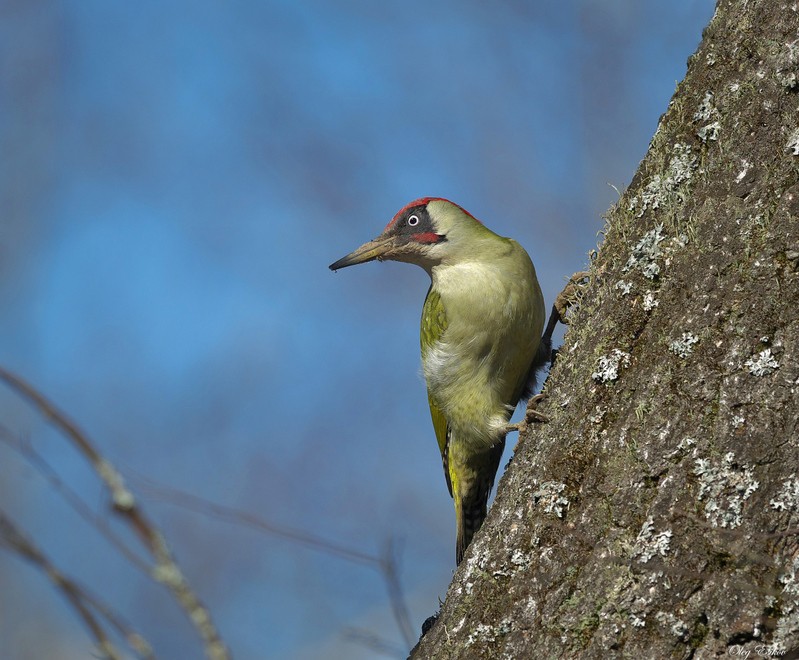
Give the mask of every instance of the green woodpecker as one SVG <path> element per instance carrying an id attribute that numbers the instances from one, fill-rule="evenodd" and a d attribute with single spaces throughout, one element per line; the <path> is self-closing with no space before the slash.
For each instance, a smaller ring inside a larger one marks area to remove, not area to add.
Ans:
<path id="1" fill-rule="evenodd" d="M 394 216 L 381 235 L 329 266 L 333 270 L 374 260 L 392 260 L 418 264 L 431 276 L 431 285 L 424 303 L 421 321 L 421 355 L 433 425 L 440 450 L 448 489 L 454 500 L 457 528 L 456 559 L 459 564 L 467 547 L 486 516 L 487 502 L 503 451 L 508 422 L 518 402 L 531 394 L 536 370 L 547 360 L 550 350 L 548 336 L 542 341 L 545 307 L 534 266 L 526 251 L 514 240 L 496 235 L 461 207 L 443 198 L 422 198 L 407 205 Z"/>

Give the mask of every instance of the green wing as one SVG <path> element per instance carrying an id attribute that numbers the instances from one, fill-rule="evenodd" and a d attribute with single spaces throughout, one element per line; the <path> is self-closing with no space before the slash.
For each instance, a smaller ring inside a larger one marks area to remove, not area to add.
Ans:
<path id="1" fill-rule="evenodd" d="M 424 303 L 421 321 L 421 351 L 423 360 L 428 350 L 442 337 L 447 326 L 447 321 L 445 311 L 439 295 L 431 286 Z M 434 429 L 441 454 L 444 471 L 449 492 L 452 497 L 452 487 L 449 473 L 448 460 L 448 447 L 450 432 L 446 418 L 434 400 L 428 388 L 428 400 Z"/>

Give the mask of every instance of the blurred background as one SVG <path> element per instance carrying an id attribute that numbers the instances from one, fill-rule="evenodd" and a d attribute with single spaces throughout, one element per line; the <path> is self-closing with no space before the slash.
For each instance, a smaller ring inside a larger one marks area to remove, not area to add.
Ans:
<path id="1" fill-rule="evenodd" d="M 145 509 L 161 528 L 237 659 L 404 657 L 408 650 L 392 613 L 384 578 L 376 568 L 183 507 L 153 486 L 165 485 L 377 557 L 392 539 L 414 633 L 444 598 L 454 567 L 454 519 L 429 418 L 419 364 L 418 321 L 428 282 L 423 270 L 403 264 L 374 263 L 332 274 L 326 265 L 376 235 L 404 203 L 427 194 L 452 198 L 500 234 L 514 237 L 530 251 L 549 305 L 569 274 L 582 268 L 602 226 L 601 215 L 631 178 L 714 9 L 711 0 L 579 0 L 575 2 L 338 2 L 77 2 L 1 0 L 0 22 L 0 364 L 21 374 L 71 416 L 123 473 Z M 202 646 L 172 597 L 134 568 L 71 507 L 13 443 L 29 443 L 84 500 L 98 518 L 115 526 L 103 488 L 85 460 L 5 385 L 0 388 L 0 507 L 62 570 L 102 597 L 149 639 L 159 658 L 201 658 Z M 69 605 L 38 570 L 0 546 L 0 641 L 3 659 L 91 658 L 92 640 Z"/>

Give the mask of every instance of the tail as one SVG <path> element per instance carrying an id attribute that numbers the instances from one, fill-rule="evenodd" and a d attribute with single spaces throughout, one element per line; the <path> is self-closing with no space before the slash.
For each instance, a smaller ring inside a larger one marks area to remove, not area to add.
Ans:
<path id="1" fill-rule="evenodd" d="M 467 548 L 476 532 L 480 529 L 487 514 L 487 503 L 504 447 L 504 440 L 489 448 L 488 452 L 470 458 L 469 465 L 462 465 L 461 474 L 453 475 L 453 493 L 455 506 L 457 530 L 456 543 L 456 563 L 460 564 Z M 450 463 L 450 470 L 454 467 Z"/>
<path id="2" fill-rule="evenodd" d="M 459 505 L 458 498 L 455 503 L 457 528 L 456 545 L 456 563 L 461 564 L 464 554 L 474 535 L 478 531 L 487 515 L 487 501 L 491 485 L 473 498 L 462 500 Z"/>

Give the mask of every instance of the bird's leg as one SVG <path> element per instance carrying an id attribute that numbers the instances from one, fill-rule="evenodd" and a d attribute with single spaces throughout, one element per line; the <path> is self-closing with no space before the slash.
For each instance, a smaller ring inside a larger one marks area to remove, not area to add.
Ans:
<path id="1" fill-rule="evenodd" d="M 578 302 L 582 294 L 581 290 L 588 282 L 590 275 L 589 271 L 580 271 L 572 275 L 564 288 L 556 298 L 554 306 L 558 313 L 559 319 L 563 324 L 568 324 L 567 312 L 570 307 Z"/>
<path id="2" fill-rule="evenodd" d="M 537 404 L 547 397 L 544 393 L 540 393 L 530 398 L 525 413 L 525 423 L 547 422 L 550 420 L 545 415 L 537 411 Z"/>
<path id="3" fill-rule="evenodd" d="M 532 423 L 544 423 L 549 421 L 548 417 L 537 411 L 536 408 L 537 404 L 547 396 L 543 393 L 540 393 L 530 398 L 525 414 L 525 419 L 515 424 L 508 424 L 505 428 L 505 433 L 516 431 L 522 433 L 527 426 Z"/>
<path id="4" fill-rule="evenodd" d="M 588 271 L 581 271 L 572 275 L 563 290 L 557 296 L 541 341 L 544 346 L 550 347 L 552 335 L 558 322 L 565 324 L 569 323 L 567 316 L 568 309 L 577 303 L 581 294 L 581 287 L 585 286 L 590 275 Z M 522 432 L 530 423 L 541 423 L 550 421 L 547 417 L 536 410 L 537 404 L 545 398 L 545 394 L 541 393 L 530 398 L 525 415 L 525 419 L 518 423 L 505 425 L 505 434 L 514 431 Z M 548 351 L 550 364 L 554 363 L 557 352 L 556 348 Z"/>
<path id="5" fill-rule="evenodd" d="M 551 338 L 558 321 L 568 326 L 569 322 L 567 314 L 570 308 L 578 303 L 582 293 L 581 288 L 585 286 L 590 276 L 589 271 L 580 271 L 572 275 L 566 285 L 556 298 L 551 311 L 547 326 L 542 337 L 542 342 L 546 345 L 551 345 Z M 557 348 L 550 351 L 550 366 L 554 363 L 558 352 Z"/>

